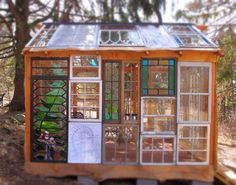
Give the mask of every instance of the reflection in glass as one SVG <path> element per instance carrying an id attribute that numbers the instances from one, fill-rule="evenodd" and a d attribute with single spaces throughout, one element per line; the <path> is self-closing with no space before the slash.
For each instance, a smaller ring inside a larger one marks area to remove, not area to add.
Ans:
<path id="1" fill-rule="evenodd" d="M 174 95 L 175 93 L 175 61 L 172 59 L 152 59 L 148 60 L 146 59 L 142 61 L 142 94 L 145 95 Z"/>
<path id="2" fill-rule="evenodd" d="M 154 136 L 148 135 L 150 136 L 143 136 L 142 139 L 142 157 L 141 162 L 144 163 L 149 163 L 153 164 L 158 163 L 173 163 L 174 161 L 174 145 L 175 145 L 174 141 L 174 137 L 170 137 Z"/>
<path id="3" fill-rule="evenodd" d="M 95 82 L 71 82 L 71 118 L 76 119 L 99 119 L 99 92 L 99 88 L 100 84 Z"/>
<path id="4" fill-rule="evenodd" d="M 98 77 L 99 75 L 99 58 L 96 56 L 72 56 L 72 77 L 87 77 L 85 78 L 92 77 Z"/>
<path id="5" fill-rule="evenodd" d="M 207 158 L 208 138 L 207 132 L 208 127 L 206 126 L 180 126 L 179 131 L 179 143 L 178 147 L 179 155 L 179 159 L 177 159 L 181 162 L 206 162 Z"/>
<path id="6" fill-rule="evenodd" d="M 117 125 L 112 124 L 114 125 L 107 125 L 103 126 L 103 130 L 104 136 L 103 143 L 104 141 L 103 148 L 104 154 L 103 158 L 103 162 L 108 163 L 137 163 L 138 138 L 138 125 L 131 126 L 123 125 Z"/>
<path id="7" fill-rule="evenodd" d="M 124 86 L 124 109 L 125 111 L 124 120 L 131 120 L 136 121 L 138 118 L 138 63 L 125 63 L 124 72 L 124 81 L 125 79 Z"/>
<path id="8" fill-rule="evenodd" d="M 116 121 L 120 119 L 119 111 L 120 107 L 120 93 L 119 95 L 120 89 L 120 63 L 118 62 L 106 62 L 104 66 L 105 67 L 104 71 L 105 75 L 104 84 L 105 88 L 104 92 L 105 96 L 104 112 L 104 117 L 105 121 L 107 121 L 111 120 Z"/>

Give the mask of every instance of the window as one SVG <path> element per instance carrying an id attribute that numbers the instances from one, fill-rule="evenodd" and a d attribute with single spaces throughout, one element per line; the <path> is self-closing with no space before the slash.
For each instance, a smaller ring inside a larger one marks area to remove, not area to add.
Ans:
<path id="1" fill-rule="evenodd" d="M 71 79 L 100 79 L 100 64 L 100 57 L 96 56 L 89 56 L 85 55 L 87 56 L 72 56 L 71 59 Z"/>
<path id="2" fill-rule="evenodd" d="M 146 59 L 142 60 L 142 95 L 145 96 L 155 95 L 166 96 L 171 96 L 175 95 L 175 61 L 172 59 Z"/>
<path id="3" fill-rule="evenodd" d="M 212 43 L 199 32 L 194 26 L 190 25 L 166 25 L 165 27 L 167 32 L 174 37 L 175 40 L 180 47 L 209 47 L 216 46 Z"/>
<path id="4" fill-rule="evenodd" d="M 70 84 L 70 101 L 69 99 L 70 105 L 70 120 L 73 121 L 101 121 L 101 95 L 100 97 L 101 89 L 101 82 L 89 81 L 71 81 Z"/>
<path id="5" fill-rule="evenodd" d="M 142 118 L 142 132 L 147 133 L 157 133 L 170 132 L 175 133 L 175 98 L 160 97 L 156 97 L 150 98 L 142 97 L 142 102 L 141 107 L 143 107 Z"/>
<path id="6" fill-rule="evenodd" d="M 208 163 L 209 151 L 209 127 L 208 125 L 204 125 L 194 124 L 190 126 L 182 124 L 178 126 L 178 160 L 179 164 L 184 163 L 182 164 L 190 163 L 188 164 L 195 163 L 203 163 L 207 164 Z"/>
<path id="7" fill-rule="evenodd" d="M 133 164 L 138 162 L 138 144 L 139 136 L 138 138 L 139 128 L 139 105 L 140 101 L 139 90 L 139 66 L 138 62 L 130 61 L 119 62 L 117 61 L 103 61 L 103 85 L 104 93 L 103 100 L 104 104 L 103 115 L 103 162 L 116 164 L 120 163 L 129 164 Z"/>
<path id="8" fill-rule="evenodd" d="M 137 163 L 138 157 L 138 136 L 139 138 L 138 131 L 138 125 L 115 124 L 114 124 L 107 124 L 103 126 L 103 132 L 104 136 L 103 141 L 103 154 L 104 152 L 103 161 L 106 163 L 116 163 L 118 164 L 123 163 L 130 164 Z"/>
<path id="9" fill-rule="evenodd" d="M 100 32 L 100 36 L 99 45 L 102 46 L 139 46 L 143 46 L 143 43 L 140 36 L 138 32 L 134 30 L 103 30 L 101 31 Z"/>
<path id="10" fill-rule="evenodd" d="M 211 82 L 210 75 L 210 70 L 211 66 L 205 63 L 181 63 L 179 66 L 179 93 L 178 98 L 179 104 L 178 123 L 192 123 L 190 122 L 199 123 L 209 123 L 210 119 L 210 82 Z"/>
<path id="11" fill-rule="evenodd" d="M 104 116 L 104 121 L 111 121 L 116 122 L 120 120 L 120 80 L 121 74 L 120 76 L 121 64 L 118 62 L 107 62 L 103 65 L 105 65 L 104 74 L 104 81 L 103 79 L 104 85 Z"/>
<path id="12" fill-rule="evenodd" d="M 173 136 L 156 136 L 144 135 L 142 136 L 141 149 L 141 156 L 140 156 L 142 165 L 143 164 L 173 164 L 175 161 L 175 137 Z"/>
<path id="13" fill-rule="evenodd" d="M 177 116 L 178 128 L 178 155 L 177 159 L 179 164 L 208 164 L 209 152 L 209 139 L 210 132 L 209 128 L 210 118 L 210 114 L 211 74 L 211 63 L 190 63 L 185 62 L 179 63 L 178 74 L 179 74 L 178 95 L 178 112 Z"/>
<path id="14" fill-rule="evenodd" d="M 32 88 L 31 101 L 31 116 L 32 114 L 31 121 L 31 161 L 49 161 L 66 162 L 67 160 L 67 100 L 66 102 L 68 86 L 67 84 L 68 58 L 32 58 L 32 83 L 31 90 Z"/>

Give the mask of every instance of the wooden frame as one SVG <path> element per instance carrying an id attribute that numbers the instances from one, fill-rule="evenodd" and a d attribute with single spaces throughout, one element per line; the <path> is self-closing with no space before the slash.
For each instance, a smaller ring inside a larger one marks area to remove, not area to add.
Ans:
<path id="1" fill-rule="evenodd" d="M 96 50 L 84 51 L 71 48 L 52 50 L 46 48 L 44 49 L 24 49 L 25 61 L 25 102 L 26 108 L 25 149 L 25 170 L 30 173 L 51 176 L 58 176 L 56 177 L 75 175 L 75 176 L 84 175 L 100 181 L 113 178 L 142 178 L 163 180 L 174 179 L 196 180 L 203 181 L 212 182 L 214 175 L 214 169 L 216 166 L 216 138 L 217 132 L 215 124 L 216 120 L 215 118 L 216 114 L 216 85 L 215 81 L 216 77 L 216 63 L 219 53 L 219 49 L 198 49 L 200 50 L 192 49 L 182 49 L 177 51 L 173 50 L 156 50 L 137 48 L 131 52 L 126 49 L 111 48 L 108 52 L 106 48 L 100 48 Z M 30 64 L 31 57 L 69 57 L 72 55 L 100 55 L 103 60 L 111 60 L 116 59 L 122 61 L 133 60 L 138 61 L 142 58 L 159 58 L 159 57 L 163 58 L 168 57 L 177 59 L 176 62 L 180 61 L 185 63 L 190 61 L 194 62 L 212 63 L 212 82 L 211 89 L 212 87 L 211 102 L 211 118 L 209 126 L 210 134 L 209 157 L 209 161 L 208 165 L 200 165 L 202 164 L 191 165 L 183 164 L 175 166 L 134 165 L 118 165 L 92 164 L 86 165 L 88 164 L 48 163 L 36 163 L 30 161 L 30 141 L 29 139 L 31 134 L 30 129 L 30 99 L 29 99 L 31 92 L 31 62 Z"/>

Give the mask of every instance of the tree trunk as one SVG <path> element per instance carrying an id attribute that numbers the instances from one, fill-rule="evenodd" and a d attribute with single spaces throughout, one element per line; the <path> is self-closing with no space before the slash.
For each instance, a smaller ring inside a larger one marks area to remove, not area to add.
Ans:
<path id="1" fill-rule="evenodd" d="M 23 49 L 27 43 L 30 39 L 30 31 L 28 23 L 28 17 L 29 13 L 28 6 L 28 0 L 15 0 L 16 4 L 15 5 L 9 0 L 8 3 L 10 4 L 8 4 L 13 13 L 16 23 L 16 27 L 15 36 L 16 40 L 15 61 L 15 66 L 14 93 L 13 98 L 10 104 L 9 105 L 9 111 L 23 111 L 24 109 L 24 59 L 21 53 Z"/>

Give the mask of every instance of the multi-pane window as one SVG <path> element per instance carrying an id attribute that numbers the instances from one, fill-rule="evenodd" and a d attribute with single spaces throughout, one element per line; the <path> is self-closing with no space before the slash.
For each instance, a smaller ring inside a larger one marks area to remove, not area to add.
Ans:
<path id="1" fill-rule="evenodd" d="M 104 61 L 103 66 L 103 83 L 104 93 L 103 100 L 104 104 L 103 115 L 103 162 L 116 164 L 117 163 L 126 163 L 124 164 L 137 163 L 138 161 L 138 150 L 139 116 L 139 90 L 139 66 L 138 62 L 120 61 Z"/>
<path id="2" fill-rule="evenodd" d="M 104 116 L 103 114 L 105 122 L 108 121 L 112 121 L 116 122 L 121 119 L 120 118 L 120 72 L 121 65 L 119 62 L 115 62 L 111 61 L 113 62 L 107 62 L 104 64 L 105 66 L 103 84 L 104 82 Z"/>
<path id="3" fill-rule="evenodd" d="M 31 101 L 31 116 L 31 160 L 34 161 L 67 161 L 67 95 L 68 85 L 67 81 L 68 69 L 68 58 L 32 58 L 32 83 L 31 90 L 32 88 Z"/>
<path id="4" fill-rule="evenodd" d="M 125 112 L 124 119 L 126 121 L 136 121 L 138 120 L 139 104 L 139 88 L 138 90 L 139 72 L 138 63 L 126 62 L 124 65 L 124 96 L 123 103 L 124 107 L 123 108 Z"/>
<path id="5" fill-rule="evenodd" d="M 168 33 L 173 36 L 173 37 L 177 43 L 180 47 L 209 47 L 216 46 L 212 43 L 195 28 L 194 26 L 190 25 L 166 25 L 165 28 Z"/>
<path id="6" fill-rule="evenodd" d="M 175 98 L 156 97 L 150 98 L 143 97 L 142 100 L 142 105 L 143 109 L 142 116 L 142 132 L 153 133 L 169 132 L 174 133 L 175 131 L 175 106 L 176 108 L 175 102 Z"/>
<path id="7" fill-rule="evenodd" d="M 90 120 L 97 121 L 101 120 L 101 98 L 100 94 L 101 90 L 101 82 L 87 81 L 86 82 L 82 81 L 71 81 L 70 86 L 70 93 L 71 91 L 70 98 L 70 120 Z"/>
<path id="8" fill-rule="evenodd" d="M 133 163 L 137 163 L 138 157 L 138 136 L 139 138 L 138 131 L 138 125 L 112 124 L 107 124 L 103 126 L 103 151 L 104 155 L 103 160 L 106 163 L 118 163 L 116 164 L 124 163 L 128 164 Z"/>
<path id="9" fill-rule="evenodd" d="M 209 107 L 210 95 L 210 67 L 209 65 L 199 64 L 200 65 L 194 64 L 186 64 L 182 63 L 180 64 L 179 73 L 179 107 L 178 122 L 184 123 L 189 122 L 209 123 L 210 115 Z"/>
<path id="10" fill-rule="evenodd" d="M 188 63 L 184 62 L 179 64 L 178 72 L 179 76 L 178 93 L 178 115 L 177 119 L 178 123 L 178 164 L 194 164 L 198 163 L 203 164 L 207 164 L 209 156 L 209 134 L 210 114 L 211 74 L 211 65 L 206 63 Z"/>
<path id="11" fill-rule="evenodd" d="M 84 55 L 80 56 L 72 56 L 71 59 L 71 79 L 100 79 L 100 57 L 96 56 L 93 56 Z"/>
<path id="12" fill-rule="evenodd" d="M 173 136 L 158 136 L 144 135 L 143 137 L 142 135 L 141 146 L 141 156 L 140 156 L 142 165 L 143 164 L 173 164 L 175 161 L 175 137 Z"/>
<path id="13" fill-rule="evenodd" d="M 142 95 L 145 96 L 150 96 L 148 95 L 156 96 L 171 95 L 169 96 L 175 95 L 175 61 L 172 59 L 146 59 L 142 60 Z"/>
<path id="14" fill-rule="evenodd" d="M 100 32 L 99 45 L 102 46 L 112 46 L 110 45 L 119 46 L 142 46 L 143 44 L 142 40 L 139 34 L 136 30 L 103 30 Z"/>
<path id="15" fill-rule="evenodd" d="M 189 163 L 196 162 L 207 163 L 208 161 L 208 154 L 209 130 L 209 126 L 205 125 L 206 126 L 200 126 L 197 124 L 189 126 L 190 125 L 179 125 L 178 130 L 178 159 L 179 163 Z"/>

